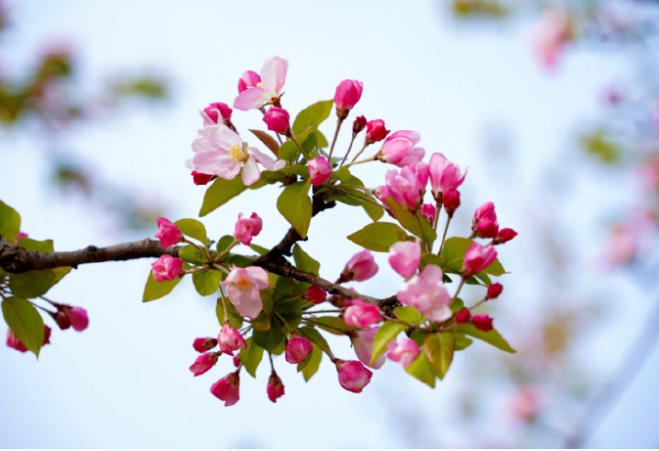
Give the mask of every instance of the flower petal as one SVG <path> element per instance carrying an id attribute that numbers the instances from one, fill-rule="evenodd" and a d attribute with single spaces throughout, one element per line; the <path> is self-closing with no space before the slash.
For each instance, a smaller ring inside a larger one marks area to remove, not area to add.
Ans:
<path id="1" fill-rule="evenodd" d="M 262 67 L 261 76 L 263 89 L 269 93 L 272 97 L 279 96 L 282 88 L 285 82 L 288 64 L 287 60 L 277 56 L 265 60 Z"/>
<path id="2" fill-rule="evenodd" d="M 247 111 L 251 109 L 257 109 L 261 107 L 271 100 L 272 96 L 262 88 L 257 87 L 246 90 L 239 94 L 234 101 L 233 107 L 238 110 Z"/>

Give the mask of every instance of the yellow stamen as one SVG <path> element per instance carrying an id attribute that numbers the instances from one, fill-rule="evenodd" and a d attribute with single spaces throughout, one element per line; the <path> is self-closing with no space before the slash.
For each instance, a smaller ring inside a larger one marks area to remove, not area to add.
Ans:
<path id="1" fill-rule="evenodd" d="M 262 88 L 262 82 L 258 82 L 256 85 L 256 87 Z"/>
<path id="2" fill-rule="evenodd" d="M 248 144 L 245 142 L 241 143 L 235 143 L 230 146 L 229 151 L 231 158 L 238 162 L 243 162 L 247 161 L 249 157 L 248 152 Z"/>
<path id="3" fill-rule="evenodd" d="M 242 290 L 246 289 L 250 287 L 251 283 L 249 279 L 243 275 L 241 275 L 239 279 L 236 283 L 237 287 Z"/>

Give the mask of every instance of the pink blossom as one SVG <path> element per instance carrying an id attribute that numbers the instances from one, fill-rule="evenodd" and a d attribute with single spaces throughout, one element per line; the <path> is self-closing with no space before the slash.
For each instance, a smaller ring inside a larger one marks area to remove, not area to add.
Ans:
<path id="1" fill-rule="evenodd" d="M 390 130 L 386 130 L 384 121 L 380 119 L 369 121 L 366 125 L 366 143 L 370 144 L 381 141 L 389 134 Z"/>
<path id="2" fill-rule="evenodd" d="M 189 369 L 193 373 L 195 377 L 203 374 L 210 370 L 217 362 L 219 354 L 215 352 L 209 352 L 203 354 L 198 357 L 193 364 Z"/>
<path id="3" fill-rule="evenodd" d="M 336 364 L 340 385 L 347 390 L 354 393 L 360 393 L 363 389 L 370 381 L 373 373 L 369 370 L 359 361 L 345 361 L 337 359 Z"/>
<path id="4" fill-rule="evenodd" d="M 246 268 L 239 268 L 234 265 L 231 272 L 227 277 L 225 281 L 221 282 L 225 287 L 229 299 L 240 314 L 255 319 L 262 310 L 262 301 L 260 295 L 260 290 L 269 287 L 270 285 L 266 271 L 259 267 L 254 266 Z"/>
<path id="5" fill-rule="evenodd" d="M 515 393 L 510 402 L 510 410 L 513 417 L 519 420 L 532 421 L 540 411 L 541 403 L 540 397 L 538 391 L 535 387 L 522 387 Z"/>
<path id="6" fill-rule="evenodd" d="M 353 134 L 356 135 L 362 131 L 363 131 L 366 126 L 367 126 L 367 121 L 364 115 L 360 116 L 359 116 L 354 120 L 353 125 Z"/>
<path id="7" fill-rule="evenodd" d="M 485 314 L 473 315 L 472 322 L 476 328 L 482 331 L 490 331 L 494 328 L 492 324 L 493 320 L 492 318 Z"/>
<path id="8" fill-rule="evenodd" d="M 241 364 L 240 355 L 238 352 L 233 358 L 233 363 L 236 368 L 238 368 L 240 365 Z"/>
<path id="9" fill-rule="evenodd" d="M 406 130 L 396 132 L 388 137 L 384 142 L 382 147 L 376 157 L 380 160 L 384 162 L 396 165 L 400 167 L 420 162 L 423 158 L 425 154 L 425 150 L 420 147 L 415 147 L 420 140 L 420 136 L 417 132 Z"/>
<path id="10" fill-rule="evenodd" d="M 241 93 L 247 89 L 257 87 L 261 82 L 261 77 L 255 71 L 247 70 L 242 76 L 239 80 L 238 85 L 238 92 Z"/>
<path id="11" fill-rule="evenodd" d="M 242 213 L 239 213 L 238 220 L 235 225 L 234 232 L 234 237 L 244 245 L 250 245 L 253 237 L 257 236 L 261 232 L 263 223 L 261 218 L 254 211 L 250 218 L 243 218 Z"/>
<path id="12" fill-rule="evenodd" d="M 288 63 L 286 59 L 275 56 L 264 61 L 260 75 L 261 80 L 253 87 L 249 87 L 256 79 L 251 73 L 249 76 L 249 81 L 244 80 L 246 89 L 242 90 L 236 98 L 234 102 L 234 108 L 244 111 L 260 108 L 267 104 L 273 104 L 279 107 L 279 98 L 283 95 L 281 91 L 285 81 Z M 239 92 L 241 88 L 241 84 L 239 80 Z"/>
<path id="13" fill-rule="evenodd" d="M 293 333 L 286 347 L 285 358 L 288 363 L 295 364 L 302 363 L 313 350 L 312 345 L 309 340 L 294 333 Z"/>
<path id="14" fill-rule="evenodd" d="M 285 394 L 284 386 L 280 378 L 273 372 L 270 377 L 268 382 L 267 389 L 268 398 L 274 403 L 276 403 L 276 400 Z"/>
<path id="15" fill-rule="evenodd" d="M 73 307 L 66 305 L 61 306 L 63 312 L 68 316 L 71 326 L 77 331 L 83 331 L 88 327 L 89 321 L 87 312 L 84 308 L 75 306 Z"/>
<path id="16" fill-rule="evenodd" d="M 170 281 L 178 278 L 184 275 L 186 273 L 183 269 L 183 260 L 179 258 L 175 258 L 167 254 L 163 255 L 157 260 L 151 264 L 153 271 L 153 276 L 156 282 Z"/>
<path id="17" fill-rule="evenodd" d="M 496 245 L 505 243 L 510 241 L 519 234 L 511 228 L 505 228 L 498 231 L 496 238 L 495 237 L 492 243 Z"/>
<path id="18" fill-rule="evenodd" d="M 238 351 L 240 349 L 246 349 L 246 343 L 242 335 L 226 320 L 218 336 L 218 341 L 221 351 L 232 356 L 234 351 Z"/>
<path id="19" fill-rule="evenodd" d="M 381 355 L 371 366 L 370 362 L 372 358 L 373 344 L 376 334 L 380 327 L 371 327 L 373 328 L 364 329 L 353 332 L 351 336 L 351 340 L 354 346 L 356 354 L 362 363 L 375 369 L 379 369 L 385 362 L 385 356 Z"/>
<path id="20" fill-rule="evenodd" d="M 27 349 L 24 345 L 13 332 L 10 328 L 9 330 L 8 328 L 6 338 L 6 346 L 14 349 L 20 352 L 27 352 Z M 42 346 L 50 343 L 51 328 L 44 324 L 44 340 Z"/>
<path id="21" fill-rule="evenodd" d="M 202 353 L 207 351 L 215 347 L 218 343 L 216 339 L 209 337 L 204 338 L 196 338 L 193 343 L 193 348 L 198 352 Z"/>
<path id="22" fill-rule="evenodd" d="M 416 273 L 420 262 L 421 254 L 421 249 L 419 241 L 404 241 L 393 244 L 390 248 L 388 261 L 395 271 L 406 279 L 407 279 Z"/>
<path id="23" fill-rule="evenodd" d="M 200 112 L 203 120 L 204 125 L 213 125 L 217 124 L 221 122 L 226 124 L 230 122 L 232 110 L 226 103 L 217 102 L 210 104 Z"/>
<path id="24" fill-rule="evenodd" d="M 242 179 L 245 185 L 252 185 L 260 179 L 260 170 L 256 162 L 261 163 L 267 170 L 275 170 L 275 163 L 273 159 L 243 141 L 241 137 L 224 124 L 205 126 L 191 146 L 195 154 L 191 162 L 192 168 L 195 172 L 210 175 L 214 175 L 227 180 L 235 179 L 242 167 Z"/>
<path id="25" fill-rule="evenodd" d="M 460 193 L 456 189 L 450 188 L 443 194 L 442 201 L 444 208 L 449 216 L 452 217 L 455 211 L 460 205 Z"/>
<path id="26" fill-rule="evenodd" d="M 155 236 L 160 240 L 163 247 L 168 247 L 173 245 L 183 240 L 183 235 L 177 225 L 165 218 L 159 216 L 156 220 L 158 227 L 158 231 Z"/>
<path id="27" fill-rule="evenodd" d="M 307 289 L 305 297 L 314 304 L 318 304 L 322 303 L 326 300 L 327 296 L 327 292 L 321 288 L 315 285 L 312 285 Z"/>
<path id="28" fill-rule="evenodd" d="M 359 299 L 352 299 L 352 305 L 345 310 L 344 316 L 346 324 L 362 328 L 370 326 L 382 320 L 382 316 L 378 306 L 363 301 Z"/>
<path id="29" fill-rule="evenodd" d="M 414 340 L 408 338 L 404 338 L 398 342 L 394 341 L 387 344 L 387 351 L 386 355 L 389 359 L 400 363 L 403 368 L 407 368 L 410 364 L 416 360 L 420 353 L 420 349 L 418 345 Z"/>
<path id="30" fill-rule="evenodd" d="M 428 178 L 427 164 L 420 162 L 419 163 L 407 165 L 401 170 L 400 174 L 395 170 L 387 171 L 385 177 L 386 185 L 379 188 L 379 199 L 386 205 L 388 205 L 387 197 L 390 197 L 399 205 L 413 212 L 417 210 L 422 202 Z"/>
<path id="31" fill-rule="evenodd" d="M 352 257 L 346 265 L 340 276 L 340 283 L 354 280 L 355 281 L 364 281 L 369 279 L 377 273 L 378 267 L 370 251 L 365 249 Z"/>
<path id="32" fill-rule="evenodd" d="M 195 185 L 204 185 L 208 184 L 211 180 L 213 180 L 217 178 L 218 177 L 214 175 L 204 174 L 196 171 L 192 171 L 191 175 L 193 176 L 193 181 Z"/>
<path id="33" fill-rule="evenodd" d="M 442 271 L 437 265 L 428 264 L 418 275 L 414 275 L 411 279 L 398 289 L 398 298 L 403 304 L 414 307 L 427 318 L 433 321 L 440 322 L 448 319 L 453 315 L 449 306 L 451 297 L 442 281 L 443 277 Z"/>
<path id="34" fill-rule="evenodd" d="M 15 244 L 18 244 L 22 238 L 27 238 L 28 236 L 28 234 L 21 231 L 15 241 Z"/>
<path id="35" fill-rule="evenodd" d="M 421 214 L 430 224 L 434 224 L 434 222 L 436 214 L 436 208 L 433 204 L 426 203 L 422 205 L 421 210 Z"/>
<path id="36" fill-rule="evenodd" d="M 463 277 L 469 277 L 487 268 L 496 259 L 497 253 L 493 246 L 488 246 L 484 247 L 477 243 L 473 243 L 468 249 L 465 254 L 464 258 Z"/>
<path id="37" fill-rule="evenodd" d="M 556 8 L 547 8 L 544 12 L 543 16 L 537 25 L 532 38 L 533 49 L 536 55 L 547 69 L 555 66 L 559 56 L 565 46 L 572 38 L 571 24 L 569 15 L 565 10 Z"/>
<path id="38" fill-rule="evenodd" d="M 238 372 L 234 373 L 231 373 L 219 380 L 211 386 L 211 393 L 221 400 L 225 401 L 225 406 L 231 406 L 237 403 L 240 399 L 239 394 L 240 381 Z"/>
<path id="39" fill-rule="evenodd" d="M 337 114 L 341 119 L 345 119 L 348 115 L 349 111 L 352 110 L 361 97 L 363 89 L 363 82 L 348 79 L 344 80 L 337 86 L 334 98 L 334 103 L 336 107 Z"/>
<path id="40" fill-rule="evenodd" d="M 288 112 L 284 109 L 275 107 L 270 107 L 262 119 L 266 123 L 269 130 L 274 131 L 279 134 L 286 135 L 290 132 L 290 116 Z"/>
<path id="41" fill-rule="evenodd" d="M 309 173 L 311 180 L 311 185 L 318 186 L 322 184 L 327 180 L 328 180 L 332 172 L 332 168 L 327 160 L 324 156 L 320 156 L 316 158 L 308 161 L 309 169 Z"/>
<path id="42" fill-rule="evenodd" d="M 495 299 L 499 297 L 503 290 L 503 286 L 499 283 L 493 283 L 488 287 L 487 292 L 487 298 L 490 299 Z"/>
<path id="43" fill-rule="evenodd" d="M 496 237 L 499 229 L 499 226 L 494 204 L 491 202 L 487 202 L 476 209 L 472 223 L 472 231 L 478 236 L 484 238 L 492 238 Z"/>
<path id="44" fill-rule="evenodd" d="M 429 168 L 429 172 L 432 192 L 435 198 L 439 199 L 440 194 L 444 194 L 451 189 L 456 189 L 464 182 L 468 169 L 461 173 L 459 166 L 450 161 L 441 153 L 435 153 L 430 157 Z"/>
<path id="45" fill-rule="evenodd" d="M 462 309 L 456 313 L 455 317 L 455 321 L 458 323 L 466 323 L 470 321 L 471 319 L 471 313 L 469 309 L 465 308 Z"/>

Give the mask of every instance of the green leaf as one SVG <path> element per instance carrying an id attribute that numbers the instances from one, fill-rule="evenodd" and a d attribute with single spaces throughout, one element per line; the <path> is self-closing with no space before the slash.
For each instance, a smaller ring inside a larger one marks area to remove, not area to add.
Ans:
<path id="1" fill-rule="evenodd" d="M 243 317 L 237 311 L 231 302 L 228 300 L 226 301 L 230 324 L 236 329 L 241 329 L 243 322 Z M 216 315 L 218 319 L 219 324 L 223 327 L 225 321 L 224 314 L 224 309 L 223 304 L 221 296 L 217 301 L 216 306 Z"/>
<path id="2" fill-rule="evenodd" d="M 284 142 L 280 149 L 280 158 L 287 161 L 292 161 L 297 156 L 300 151 L 296 144 L 292 140 Z M 308 171 L 307 174 L 308 176 Z"/>
<path id="3" fill-rule="evenodd" d="M 446 332 L 439 334 L 429 334 L 424 343 L 422 349 L 426 356 L 436 376 L 443 379 L 452 362 L 455 346 L 455 339 L 452 333 L 448 332 Z"/>
<path id="4" fill-rule="evenodd" d="M 401 233 L 407 236 L 401 228 L 395 224 L 386 222 L 376 222 L 368 225 L 359 231 L 348 236 L 347 238 L 357 244 L 367 249 L 378 252 L 389 252 L 390 247 L 397 242 L 401 241 L 399 237 Z"/>
<path id="5" fill-rule="evenodd" d="M 184 235 L 198 240 L 204 244 L 208 244 L 207 232 L 204 225 L 200 221 L 193 219 L 186 218 L 178 220 L 174 223 Z"/>
<path id="6" fill-rule="evenodd" d="M 280 213 L 287 219 L 300 235 L 303 239 L 306 238 L 312 214 L 312 203 L 308 193 L 311 185 L 309 180 L 306 182 L 297 182 L 287 186 L 279 197 L 277 203 L 277 207 Z"/>
<path id="7" fill-rule="evenodd" d="M 296 243 L 293 250 L 293 254 L 296 266 L 299 270 L 319 275 L 320 263 L 311 257 Z"/>
<path id="8" fill-rule="evenodd" d="M 298 165 L 294 165 L 283 167 L 285 168 L 280 169 L 280 172 L 299 175 L 300 176 L 305 178 L 309 178 L 309 169 L 307 165 L 297 164 Z"/>
<path id="9" fill-rule="evenodd" d="M 194 265 L 200 265 L 206 261 L 206 257 L 197 249 L 191 245 L 186 245 L 179 250 L 179 257 L 185 261 Z"/>
<path id="10" fill-rule="evenodd" d="M 166 281 L 158 283 L 153 277 L 153 270 L 151 270 L 146 283 L 144 292 L 143 297 L 143 302 L 146 302 L 161 298 L 165 296 L 171 292 L 174 288 L 183 278 L 183 277 L 175 279 L 171 281 Z"/>
<path id="11" fill-rule="evenodd" d="M 222 273 L 218 270 L 210 270 L 206 269 L 192 274 L 193 283 L 198 293 L 202 296 L 208 296 L 214 294 L 219 289 L 219 285 L 222 278 Z"/>
<path id="12" fill-rule="evenodd" d="M 312 159 L 311 154 L 318 146 L 318 134 L 314 132 L 309 134 L 303 141 L 300 137 L 297 141 L 302 143 L 301 146 L 306 160 Z M 316 130 L 314 128 L 309 130 Z M 301 136 L 305 134 L 303 133 Z"/>
<path id="13" fill-rule="evenodd" d="M 56 274 L 52 270 L 48 269 L 46 270 L 32 271 L 16 274 L 10 274 L 8 286 L 14 295 L 23 298 L 34 298 L 46 294 L 55 281 Z"/>
<path id="14" fill-rule="evenodd" d="M 281 324 L 287 328 L 295 328 L 300 324 L 302 315 L 302 308 L 301 310 L 302 299 L 297 299 L 299 300 L 276 303 L 274 307 L 274 311 L 277 317 L 282 317 L 286 324 Z"/>
<path id="15" fill-rule="evenodd" d="M 314 104 L 301 111 L 297 116 L 294 122 L 292 129 L 293 134 L 297 136 L 307 129 L 309 127 L 318 127 L 322 122 L 328 118 L 333 106 L 333 100 L 326 101 L 321 101 Z M 320 147 L 326 147 L 327 143 L 323 144 L 319 142 Z"/>
<path id="16" fill-rule="evenodd" d="M 257 330 L 253 330 L 252 336 L 254 340 L 254 343 L 268 351 L 272 351 L 284 340 L 284 336 L 280 328 L 273 324 L 269 331 L 263 332 Z"/>
<path id="17" fill-rule="evenodd" d="M 405 371 L 415 377 L 422 382 L 428 385 L 433 388 L 435 387 L 436 376 L 433 370 L 433 368 L 425 353 L 421 352 L 418 357 L 415 361 L 411 363 Z"/>
<path id="18" fill-rule="evenodd" d="M 517 353 L 500 334 L 496 329 L 487 332 L 477 329 L 471 322 L 455 329 L 455 332 L 465 334 L 484 341 L 501 350 L 511 353 Z"/>
<path id="19" fill-rule="evenodd" d="M 216 246 L 217 252 L 221 254 L 222 253 L 228 249 L 234 241 L 234 237 L 229 235 L 225 235 L 219 240 Z"/>
<path id="20" fill-rule="evenodd" d="M 263 356 L 264 350 L 263 348 L 255 344 L 253 338 L 251 337 L 246 340 L 246 348 L 240 350 L 240 360 L 243 364 L 248 373 L 253 377 L 256 378 L 256 374 L 255 373 L 261 361 Z"/>
<path id="21" fill-rule="evenodd" d="M 3 300 L 1 306 L 4 318 L 7 324 L 18 338 L 28 350 L 32 351 L 38 357 L 42 345 L 45 337 L 45 330 L 43 320 L 41 316 L 35 307 L 31 303 L 24 299 L 16 296 L 12 296 Z"/>
<path id="22" fill-rule="evenodd" d="M 234 264 L 241 268 L 246 268 L 252 266 L 252 261 L 248 257 L 241 255 L 235 254 L 231 254 L 224 257 L 224 262 L 229 265 Z"/>
<path id="23" fill-rule="evenodd" d="M 55 274 L 55 278 L 51 285 L 51 287 L 58 283 L 62 278 L 70 272 L 72 268 L 70 267 L 56 267 L 58 268 L 53 268 L 52 270 Z"/>
<path id="24" fill-rule="evenodd" d="M 201 217 L 205 216 L 241 193 L 247 189 L 240 176 L 236 176 L 233 180 L 227 180 L 218 177 L 211 186 L 207 189 L 199 215 Z"/>
<path id="25" fill-rule="evenodd" d="M 470 346 L 473 342 L 473 340 L 465 336 L 464 334 L 460 333 L 454 333 L 455 341 L 455 351 L 458 351 L 463 350 Z"/>
<path id="26" fill-rule="evenodd" d="M 397 318 L 408 323 L 416 325 L 420 325 L 427 321 L 427 320 L 416 308 L 411 306 L 405 307 L 399 307 L 395 308 L 394 312 Z"/>
<path id="27" fill-rule="evenodd" d="M 333 172 L 330 177 L 337 180 L 341 182 L 346 182 L 351 176 L 351 174 L 348 167 L 344 166 L 342 166 L 342 167 Z"/>
<path id="28" fill-rule="evenodd" d="M 2 282 L 6 274 L 3 268 L 1 266 L 0 268 L 0 282 Z"/>
<path id="29" fill-rule="evenodd" d="M 29 251 L 33 251 L 43 253 L 47 253 L 54 252 L 53 240 L 49 240 L 39 241 L 24 237 L 18 242 L 17 246 L 21 247 Z"/>
<path id="30" fill-rule="evenodd" d="M 0 200 L 0 237 L 12 244 L 14 244 L 20 232 L 21 218 L 17 211 Z"/>
<path id="31" fill-rule="evenodd" d="M 460 298 L 456 298 L 453 303 L 451 307 L 452 314 L 453 313 L 455 313 L 463 309 L 464 307 L 464 301 Z"/>
<path id="32" fill-rule="evenodd" d="M 450 269 L 457 273 L 462 271 L 464 264 L 464 256 L 469 247 L 475 242 L 466 238 L 456 237 L 451 237 L 446 240 L 441 255 L 443 261 L 442 268 Z M 499 276 L 505 274 L 505 270 L 497 258 L 495 261 L 483 271 L 484 273 L 495 276 Z M 482 273 L 480 273 L 475 276 L 480 277 Z"/>
<path id="33" fill-rule="evenodd" d="M 269 251 L 270 250 L 266 248 L 258 245 L 256 244 L 251 244 L 250 247 L 252 249 L 262 256 L 268 253 Z"/>
<path id="34" fill-rule="evenodd" d="M 347 325 L 344 319 L 340 317 L 335 317 L 328 316 L 324 317 L 320 317 L 313 320 L 316 325 L 320 328 L 330 333 L 337 335 L 346 335 L 346 333 L 358 329 L 358 327 L 354 326 Z"/>
<path id="35" fill-rule="evenodd" d="M 365 201 L 362 205 L 363 208 L 368 215 L 373 221 L 377 221 L 383 217 L 384 213 L 384 209 L 370 202 Z"/>
<path id="36" fill-rule="evenodd" d="M 307 383 L 313 375 L 318 371 L 322 358 L 323 353 L 318 346 L 314 343 L 312 343 L 312 352 L 308 362 L 302 370 L 303 376 Z"/>
<path id="37" fill-rule="evenodd" d="M 395 202 L 391 197 L 387 197 L 387 201 L 394 212 L 397 219 L 404 228 L 424 241 L 429 243 L 430 247 L 432 246 L 437 236 L 431 225 L 424 219 L 416 216 L 406 209 Z"/>
<path id="38" fill-rule="evenodd" d="M 375 361 L 385 352 L 387 344 L 395 339 L 399 333 L 407 329 L 407 326 L 397 323 L 387 321 L 378 329 L 373 342 L 373 348 L 372 359 L 368 366 L 372 366 Z"/>
<path id="39" fill-rule="evenodd" d="M 271 324 L 270 317 L 266 312 L 261 312 L 252 322 L 252 326 L 257 330 L 261 332 L 266 332 L 271 329 Z"/>

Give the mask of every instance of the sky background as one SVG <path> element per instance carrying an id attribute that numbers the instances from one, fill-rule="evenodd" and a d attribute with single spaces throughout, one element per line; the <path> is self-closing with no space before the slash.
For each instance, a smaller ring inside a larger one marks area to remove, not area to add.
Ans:
<path id="1" fill-rule="evenodd" d="M 496 311 L 497 327 L 515 348 L 516 327 L 541 307 L 524 301 L 553 281 L 539 261 L 542 219 L 557 216 L 565 230 L 562 243 L 575 251 L 576 287 L 618 301 L 603 305 L 606 314 L 596 328 L 585 332 L 580 350 L 593 388 L 600 385 L 635 337 L 634 327 L 646 311 L 656 290 L 640 287 L 625 275 L 602 273 L 597 262 L 611 206 L 634 195 L 631 177 L 601 168 L 575 152 L 572 135 L 600 111 L 598 88 L 629 72 L 623 55 L 572 52 L 559 72 L 547 75 L 533 59 L 528 42 L 529 22 L 504 29 L 458 27 L 438 1 L 371 1 L 352 3 L 287 1 L 269 2 L 58 1 L 8 2 L 14 27 L 1 38 L 0 72 L 15 75 L 42 47 L 59 42 L 73 42 L 80 64 L 79 80 L 93 96 L 94 81 L 130 68 L 145 67 L 168 76 L 173 88 L 172 100 L 162 109 L 124 108 L 119 116 L 100 113 L 94 120 L 72 126 L 65 138 L 78 157 L 95 165 L 102 179 L 120 181 L 148 202 L 164 203 L 171 209 L 170 220 L 197 216 L 205 188 L 193 185 L 184 162 L 193 155 L 190 146 L 201 123 L 198 110 L 213 101 L 234 102 L 238 77 L 248 68 L 258 72 L 264 59 L 278 54 L 290 62 L 283 103 L 292 116 L 311 103 L 332 98 L 337 84 L 346 77 L 364 81 L 364 93 L 354 113 L 384 119 L 388 128 L 417 130 L 428 155 L 438 151 L 470 171 L 462 190 L 462 206 L 448 235 L 467 236 L 472 211 L 484 201 L 494 200 L 502 227 L 512 227 L 521 234 L 499 252 L 505 268 L 512 273 L 500 279 L 506 288 Z M 187 279 L 169 297 L 144 305 L 141 301 L 149 260 L 82 265 L 49 293 L 53 299 L 87 308 L 91 326 L 82 333 L 56 330 L 37 363 L 33 356 L 0 348 L 0 447 L 122 448 L 179 447 L 456 447 L 473 443 L 452 415 L 456 393 L 465 390 L 461 375 L 473 370 L 468 351 L 457 355 L 451 373 L 432 391 L 391 362 L 375 373 L 372 383 L 359 396 L 340 389 L 334 368 L 326 361 L 307 385 L 281 357 L 274 362 L 287 392 L 275 405 L 265 395 L 269 367 L 264 361 L 255 379 L 242 373 L 239 404 L 228 409 L 209 393 L 210 385 L 229 371 L 233 364 L 224 358 L 207 374 L 194 379 L 188 369 L 197 355 L 190 345 L 195 337 L 216 335 L 215 297 L 200 297 Z M 144 233 L 126 233 L 101 209 L 78 197 L 64 197 L 46 181 L 48 170 L 39 147 L 48 138 L 39 127 L 0 130 L 0 198 L 22 214 L 22 229 L 36 239 L 54 238 L 56 250 L 74 250 L 92 243 L 101 246 L 144 238 Z M 655 447 L 659 442 L 652 412 L 658 401 L 659 352 L 655 349 L 646 366 L 589 443 L 597 447 Z M 312 225 L 304 249 L 321 262 L 321 275 L 332 280 L 359 247 L 343 238 L 370 222 L 362 210 L 343 206 L 323 213 Z M 289 226 L 276 209 L 277 188 L 271 187 L 244 194 L 202 220 L 214 238 L 231 233 L 238 214 L 256 211 L 264 220 L 264 230 L 254 242 L 267 247 L 279 241 Z M 380 273 L 355 287 L 377 298 L 391 295 L 402 281 L 379 254 Z M 506 445 L 505 434 L 518 434 L 518 425 L 496 411 L 503 409 L 499 395 L 492 394 L 492 421 L 467 432 L 476 435 L 499 431 L 497 444 Z M 366 165 L 354 172 L 370 187 L 382 185 L 385 165 Z M 264 126 L 258 111 L 234 112 L 233 121 L 239 130 Z M 338 357 L 353 358 L 346 340 L 330 341 Z M 334 116 L 320 128 L 331 137 Z M 349 134 L 342 135 L 336 150 L 346 149 Z M 501 351 L 492 348 L 481 351 L 481 359 Z M 619 316 L 630 308 L 638 312 L 638 317 Z"/>

